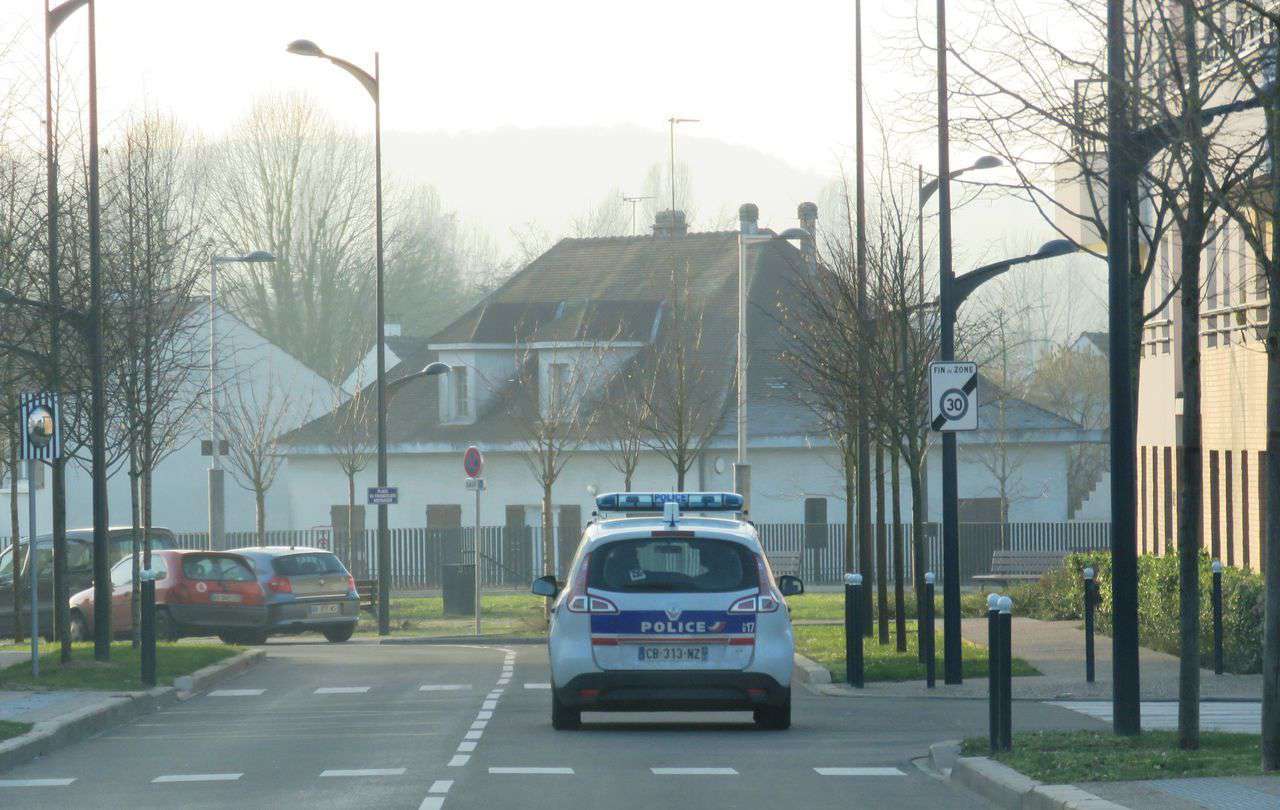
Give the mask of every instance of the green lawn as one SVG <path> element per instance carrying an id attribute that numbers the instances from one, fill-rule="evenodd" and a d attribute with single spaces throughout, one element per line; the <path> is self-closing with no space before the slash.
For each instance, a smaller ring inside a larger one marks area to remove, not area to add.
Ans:
<path id="1" fill-rule="evenodd" d="M 519 594 L 506 593 L 482 595 L 482 632 L 487 635 L 545 636 L 544 599 L 527 593 Z M 391 598 L 391 622 L 393 632 L 427 636 L 470 635 L 474 629 L 474 619 L 470 617 L 446 617 L 443 612 L 443 597 L 396 597 Z M 361 619 L 357 629 L 360 634 L 376 633 L 377 625 L 375 615 L 366 611 L 361 613 Z"/>
<path id="2" fill-rule="evenodd" d="M 812 592 L 787 598 L 793 620 L 844 620 L 844 594 L 842 590 L 837 592 Z M 986 616 L 986 593 L 977 591 L 963 591 L 961 595 L 962 616 Z M 915 598 L 912 591 L 908 589 L 905 596 L 905 614 L 908 619 L 916 619 Z M 935 615 L 941 620 L 943 613 L 942 596 L 940 586 L 935 594 Z M 893 595 L 890 589 L 889 598 L 889 615 L 893 616 Z"/>
<path id="3" fill-rule="evenodd" d="M 1108 732 L 1075 731 L 1070 732 L 1031 732 L 1014 734 L 1012 751 L 997 753 L 995 759 L 1041 782 L 1056 784 L 1101 781 L 1126 781 L 1189 777 L 1261 775 L 1260 735 L 1213 732 L 1202 732 L 1200 750 L 1184 751 L 1177 747 L 1175 731 L 1146 732 L 1136 737 L 1121 737 Z M 974 738 L 964 741 L 961 753 L 966 756 L 991 756 L 987 738 Z"/>
<path id="4" fill-rule="evenodd" d="M 864 639 L 864 677 L 867 682 L 923 680 L 925 667 L 918 659 L 916 640 L 916 622 L 907 621 L 907 652 L 901 653 L 896 650 L 893 627 L 890 628 L 890 644 L 881 646 L 875 638 Z M 846 672 L 844 627 L 837 625 L 811 625 L 794 627 L 797 651 L 827 668 L 832 673 L 833 681 L 846 681 Z M 988 670 L 987 648 L 964 640 L 962 659 L 964 677 L 986 677 Z M 1038 671 L 1021 659 L 1014 658 L 1012 665 L 1013 676 L 1040 675 Z M 935 649 L 936 671 L 940 679 L 943 670 L 941 637 L 939 633 Z"/>
<path id="5" fill-rule="evenodd" d="M 65 665 L 59 663 L 57 646 L 44 646 L 40 659 L 40 678 L 33 679 L 29 660 L 0 669 L 0 689 L 75 689 L 133 691 L 145 689 L 140 679 L 139 651 L 127 641 L 112 643 L 110 660 L 104 663 L 94 660 L 92 643 L 77 643 L 72 646 L 72 660 Z M 164 686 L 171 685 L 174 678 L 185 675 L 242 652 L 245 648 L 230 645 L 201 643 L 157 643 L 157 683 Z"/>
<path id="6" fill-rule="evenodd" d="M 33 724 L 28 723 L 0 720 L 0 741 L 19 736 L 26 733 L 32 728 Z"/>

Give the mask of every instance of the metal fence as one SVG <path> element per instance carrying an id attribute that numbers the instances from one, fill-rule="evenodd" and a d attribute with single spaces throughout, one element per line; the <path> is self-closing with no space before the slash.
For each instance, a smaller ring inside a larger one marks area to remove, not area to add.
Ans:
<path id="1" fill-rule="evenodd" d="M 1110 524 L 1103 522 L 1059 522 L 1055 523 L 959 524 L 960 574 L 962 581 L 989 571 L 992 554 L 997 549 L 1064 552 L 1110 548 Z M 410 589 L 440 587 L 443 565 L 472 563 L 475 531 L 470 528 L 441 529 L 401 528 L 390 530 L 393 588 Z M 764 523 L 756 526 L 766 553 L 800 553 L 800 576 L 809 584 L 839 583 L 845 570 L 845 528 L 844 524 Z M 484 586 L 526 587 L 536 573 L 544 571 L 542 527 L 485 526 L 480 528 L 481 575 Z M 267 531 L 265 545 L 322 547 L 333 550 L 357 579 L 377 577 L 376 531 L 370 529 L 356 536 L 354 544 L 347 541 L 346 533 L 320 529 Z M 924 568 L 942 576 L 942 553 L 939 524 L 925 524 Z M 909 581 L 914 575 L 914 539 L 911 524 L 903 525 L 904 573 Z M 229 532 L 223 549 L 260 545 L 256 532 Z M 182 548 L 207 548 L 208 533 L 185 533 L 176 537 Z M 885 527 L 886 571 L 893 571 L 894 546 L 892 526 Z M 855 554 L 853 570 L 860 570 Z M 806 548 L 806 536 L 813 544 Z"/>

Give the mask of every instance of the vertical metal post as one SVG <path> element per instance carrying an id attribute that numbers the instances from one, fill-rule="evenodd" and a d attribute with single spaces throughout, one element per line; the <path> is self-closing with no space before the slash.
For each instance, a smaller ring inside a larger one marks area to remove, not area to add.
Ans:
<path id="1" fill-rule="evenodd" d="M 926 624 L 925 631 L 925 657 L 926 687 L 932 689 L 936 684 L 935 613 L 934 605 L 935 593 L 935 576 L 933 572 L 926 572 L 925 577 L 925 615 L 924 620 Z"/>
<path id="2" fill-rule="evenodd" d="M 846 616 L 845 631 L 847 682 L 854 687 L 861 689 L 864 685 L 863 611 L 862 599 L 863 579 L 861 573 L 846 574 L 845 607 Z"/>
<path id="3" fill-rule="evenodd" d="M 33 677 L 39 677 L 39 598 L 37 524 L 36 473 L 37 460 L 29 459 L 27 463 L 28 513 L 28 559 L 29 581 L 30 641 L 32 669 Z M 17 559 L 14 563 L 15 587 L 17 586 Z M 15 615 L 15 624 L 21 618 Z"/>
<path id="4" fill-rule="evenodd" d="M 481 488 L 483 484 L 483 479 L 477 479 L 475 494 L 474 550 L 474 632 L 477 637 L 481 634 L 481 562 L 482 558 L 481 549 Z"/>
<path id="5" fill-rule="evenodd" d="M 740 230 L 738 235 L 737 326 L 737 368 L 736 461 L 734 465 L 734 487 L 736 492 L 743 496 L 743 513 L 748 514 L 751 507 L 750 490 L 750 471 L 747 460 L 747 321 L 746 313 L 747 305 L 746 262 L 745 252 L 749 244 Z"/>
<path id="6" fill-rule="evenodd" d="M 1000 695 L 1002 704 L 1000 722 L 1001 750 L 1008 751 L 1012 750 L 1012 698 L 1011 679 L 1012 675 L 1011 628 L 1012 600 L 1007 596 L 1002 596 L 998 602 L 1001 652 L 1000 659 Z"/>
<path id="7" fill-rule="evenodd" d="M 855 76 L 856 116 L 856 190 L 855 194 L 856 234 L 857 315 L 859 329 L 867 329 L 869 324 L 866 309 L 867 280 L 866 249 L 864 104 L 861 0 L 855 0 Z M 855 442 L 857 490 L 857 531 L 859 551 L 859 569 L 864 574 L 873 576 L 872 554 L 870 458 L 868 404 L 864 393 L 857 403 L 857 426 Z M 871 590 L 866 588 L 861 608 L 866 616 L 871 614 Z M 871 630 L 870 622 L 866 622 L 864 632 L 869 635 Z"/>
<path id="8" fill-rule="evenodd" d="M 1087 683 L 1095 683 L 1095 645 L 1094 641 L 1096 600 L 1095 593 L 1096 586 L 1094 568 L 1084 568 L 1084 617 L 1085 639 L 1086 679 Z"/>
<path id="9" fill-rule="evenodd" d="M 385 333 L 383 224 L 381 161 L 380 70 L 379 53 L 374 53 L 374 85 L 378 92 L 374 95 L 375 117 L 375 196 L 376 264 L 375 292 L 376 298 L 376 369 L 377 431 L 377 465 L 378 487 L 387 488 L 387 421 L 386 398 Z M 391 552 L 388 525 L 388 508 L 386 503 L 379 503 L 378 508 L 377 538 L 379 595 L 378 602 L 378 635 L 388 635 L 390 631 Z"/>
<path id="10" fill-rule="evenodd" d="M 1000 676 L 999 655 L 1001 647 L 998 618 L 999 594 L 992 593 L 987 598 L 988 640 L 989 737 L 990 750 L 996 752 L 999 746 L 1000 714 L 1003 703 L 1000 693 Z"/>
<path id="11" fill-rule="evenodd" d="M 1222 563 L 1215 559 L 1212 564 L 1212 607 L 1214 672 L 1218 675 L 1222 675 L 1224 670 L 1223 661 L 1223 608 L 1222 585 Z"/>
<path id="12" fill-rule="evenodd" d="M 210 261 L 209 327 L 210 397 L 210 426 L 211 465 L 208 472 L 208 512 L 209 533 L 207 549 L 225 549 L 224 537 L 225 531 L 225 501 L 224 472 L 221 468 L 219 449 L 217 360 L 217 287 L 219 260 L 215 255 Z"/>
<path id="13" fill-rule="evenodd" d="M 155 581 L 150 575 L 150 566 L 148 562 L 140 584 L 142 601 L 141 612 L 141 647 L 140 651 L 141 679 L 146 686 L 156 686 L 156 643 L 155 620 Z"/>

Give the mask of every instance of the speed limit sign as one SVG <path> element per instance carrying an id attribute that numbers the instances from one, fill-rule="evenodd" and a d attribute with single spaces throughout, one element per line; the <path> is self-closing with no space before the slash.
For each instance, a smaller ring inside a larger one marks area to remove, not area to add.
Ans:
<path id="1" fill-rule="evenodd" d="M 930 364 L 930 394 L 931 410 L 930 417 L 932 429 L 940 432 L 974 430 L 978 428 L 977 375 L 977 364 L 966 362 L 935 362 Z"/>

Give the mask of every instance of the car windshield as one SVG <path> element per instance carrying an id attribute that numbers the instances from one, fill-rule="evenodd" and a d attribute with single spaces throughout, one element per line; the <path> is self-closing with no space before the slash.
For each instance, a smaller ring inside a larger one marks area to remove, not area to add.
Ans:
<path id="1" fill-rule="evenodd" d="M 708 538 L 641 538 L 617 541 L 600 547 L 592 552 L 589 559 L 588 586 L 597 590 L 626 592 L 733 592 L 757 587 L 758 578 L 755 555 L 740 543 Z"/>
<path id="2" fill-rule="evenodd" d="M 300 576 L 330 574 L 345 574 L 346 570 L 336 556 L 330 553 L 300 553 L 278 557 L 271 562 L 276 574 L 283 576 Z"/>
<path id="3" fill-rule="evenodd" d="M 188 555 L 183 558 L 182 568 L 184 577 L 189 579 L 211 581 L 250 581 L 254 579 L 254 574 L 242 559 L 225 555 Z"/>

